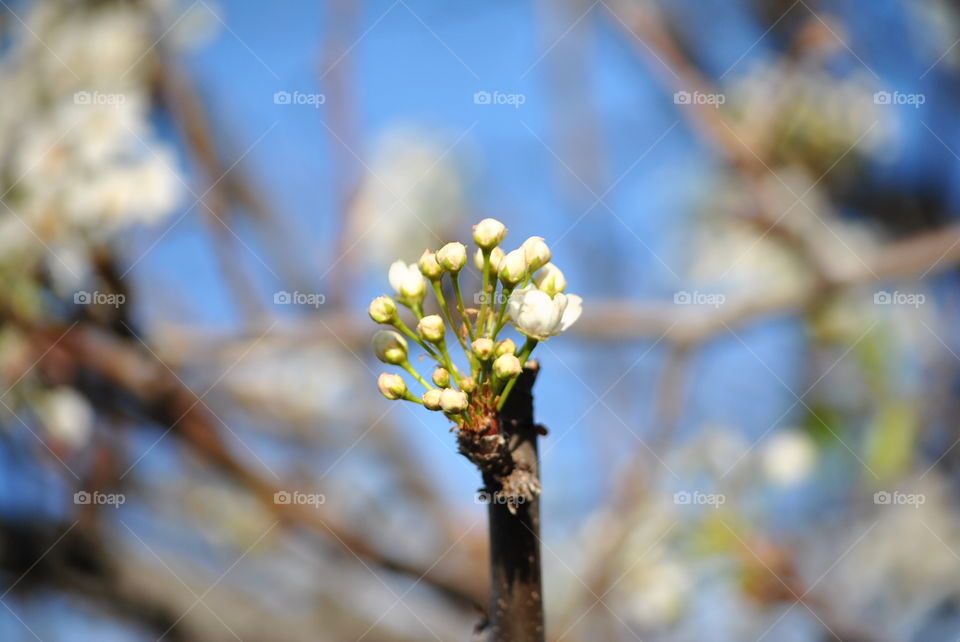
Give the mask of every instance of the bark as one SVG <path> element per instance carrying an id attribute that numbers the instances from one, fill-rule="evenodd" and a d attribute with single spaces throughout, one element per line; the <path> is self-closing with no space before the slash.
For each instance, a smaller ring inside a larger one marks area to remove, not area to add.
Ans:
<path id="1" fill-rule="evenodd" d="M 538 368 L 525 369 L 499 417 L 501 431 L 506 440 L 513 464 L 509 473 L 503 477 L 490 472 L 483 474 L 485 490 L 489 499 L 488 507 L 491 566 L 491 599 L 485 639 L 491 642 L 544 642 L 544 627 L 540 547 L 539 474 L 537 438 L 543 429 L 534 423 L 532 389 Z"/>

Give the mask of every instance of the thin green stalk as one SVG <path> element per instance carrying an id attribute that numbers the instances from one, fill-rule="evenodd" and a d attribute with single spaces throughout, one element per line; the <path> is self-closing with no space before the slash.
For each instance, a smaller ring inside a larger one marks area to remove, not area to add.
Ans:
<path id="1" fill-rule="evenodd" d="M 474 330 L 470 322 L 469 317 L 466 312 L 466 308 L 464 304 L 459 283 L 459 272 L 450 274 L 461 316 L 466 327 L 471 341 L 475 340 Z M 459 337 L 459 333 L 454 329 L 455 332 Z"/>
<path id="2" fill-rule="evenodd" d="M 405 334 L 412 340 L 419 345 L 432 357 L 439 362 L 439 355 L 425 342 L 416 334 L 410 330 L 402 320 L 398 318 L 393 325 L 398 329 Z"/>
<path id="3" fill-rule="evenodd" d="M 411 393 L 408 390 L 406 394 L 402 399 L 422 405 L 424 405 L 422 400 Z"/>
<path id="4" fill-rule="evenodd" d="M 518 357 L 522 366 L 526 361 L 537 344 L 538 340 L 528 337 L 525 344 Z M 519 378 L 518 376 L 511 379 L 507 383 L 501 394 L 497 404 L 497 410 L 501 411 L 505 402 L 514 386 Z"/>
<path id="5" fill-rule="evenodd" d="M 488 290 L 490 278 L 490 264 L 491 250 L 481 249 L 483 259 L 482 288 L 481 307 L 478 319 L 478 326 L 481 327 L 486 317 L 486 313 L 489 294 Z"/>
<path id="6" fill-rule="evenodd" d="M 460 344 L 465 351 L 467 348 L 464 340 L 453 321 L 452 316 L 442 293 L 442 288 L 439 280 L 436 281 L 432 281 L 432 285 L 440 307 L 441 313 L 448 324 L 456 336 Z"/>
<path id="7" fill-rule="evenodd" d="M 505 316 L 508 306 L 507 304 L 510 296 L 514 289 L 509 289 L 504 287 L 502 294 L 503 294 L 503 301 L 499 310 L 496 320 L 492 325 L 490 337 L 494 339 L 505 324 L 506 323 Z"/>
<path id="8" fill-rule="evenodd" d="M 402 368 L 408 372 L 412 376 L 428 390 L 435 388 L 432 385 L 422 378 L 422 377 L 411 365 L 408 360 L 400 364 Z"/>
<path id="9" fill-rule="evenodd" d="M 436 344 L 442 356 L 444 365 L 449 372 L 454 382 L 459 389 L 459 384 L 460 378 L 457 370 L 454 366 L 447 349 L 445 339 L 443 339 Z"/>

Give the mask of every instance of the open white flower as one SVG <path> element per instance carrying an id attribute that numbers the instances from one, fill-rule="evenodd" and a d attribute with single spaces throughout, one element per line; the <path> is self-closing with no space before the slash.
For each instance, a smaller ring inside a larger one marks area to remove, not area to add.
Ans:
<path id="1" fill-rule="evenodd" d="M 527 286 L 512 293 L 508 302 L 508 313 L 516 329 L 528 337 L 541 341 L 567 330 L 579 317 L 582 310 L 582 298 L 576 295 L 567 295 L 560 293 L 551 298 L 548 294 L 532 287 Z"/>
<path id="2" fill-rule="evenodd" d="M 388 280 L 396 292 L 407 302 L 421 302 L 426 293 L 426 281 L 417 264 L 413 263 L 408 264 L 399 259 L 390 266 L 388 274 Z"/>

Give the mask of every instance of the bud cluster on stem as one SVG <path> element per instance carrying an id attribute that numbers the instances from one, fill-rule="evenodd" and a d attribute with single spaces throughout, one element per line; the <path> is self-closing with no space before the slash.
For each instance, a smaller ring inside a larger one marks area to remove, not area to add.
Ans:
<path id="1" fill-rule="evenodd" d="M 529 237 L 519 248 L 506 252 L 501 247 L 508 231 L 501 222 L 489 217 L 473 227 L 473 240 L 477 247 L 473 263 L 480 273 L 479 309 L 465 306 L 459 278 L 468 262 L 468 248 L 460 242 L 449 242 L 435 252 L 426 249 L 415 264 L 398 260 L 391 265 L 387 276 L 395 295 L 374 298 L 368 310 L 371 320 L 393 328 L 376 332 L 372 345 L 379 361 L 402 368 L 424 388 L 421 398 L 411 393 L 400 375 L 383 373 L 378 380 L 378 388 L 387 399 L 417 402 L 430 410 L 441 411 L 462 430 L 484 432 L 497 429 L 496 414 L 501 409 L 536 344 L 569 328 L 580 316 L 582 301 L 577 295 L 565 294 L 567 283 L 562 271 L 552 263 L 552 252 L 542 237 Z M 409 362 L 410 343 L 418 345 L 436 363 L 428 382 Z M 447 337 L 452 334 L 462 349 L 465 365 L 459 367 L 448 350 Z M 526 339 L 521 349 L 509 338 L 498 337 L 508 322 Z M 424 314 L 428 290 L 435 294 L 437 313 Z M 400 306 L 407 308 L 414 318 L 413 329 L 401 318 Z M 444 294 L 445 284 L 453 291 L 452 308 Z"/>

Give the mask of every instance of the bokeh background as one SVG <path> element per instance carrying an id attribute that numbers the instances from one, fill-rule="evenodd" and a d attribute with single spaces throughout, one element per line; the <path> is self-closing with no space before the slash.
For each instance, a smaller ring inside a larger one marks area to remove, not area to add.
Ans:
<path id="1" fill-rule="evenodd" d="M 539 346 L 535 413 L 550 432 L 543 440 L 543 553 L 548 640 L 951 641 L 960 636 L 960 511 L 958 507 L 958 352 L 960 11 L 948 0 L 555 0 L 543 2 L 129 0 L 0 2 L 0 640 L 468 640 L 486 594 L 486 509 L 474 499 L 480 476 L 459 454 L 444 417 L 378 396 L 367 302 L 388 290 L 386 266 L 469 236 L 471 224 L 490 215 L 507 223 L 509 250 L 531 235 L 544 236 L 586 310 L 574 329 Z M 300 504 L 277 501 L 276 493 L 299 493 Z"/>

